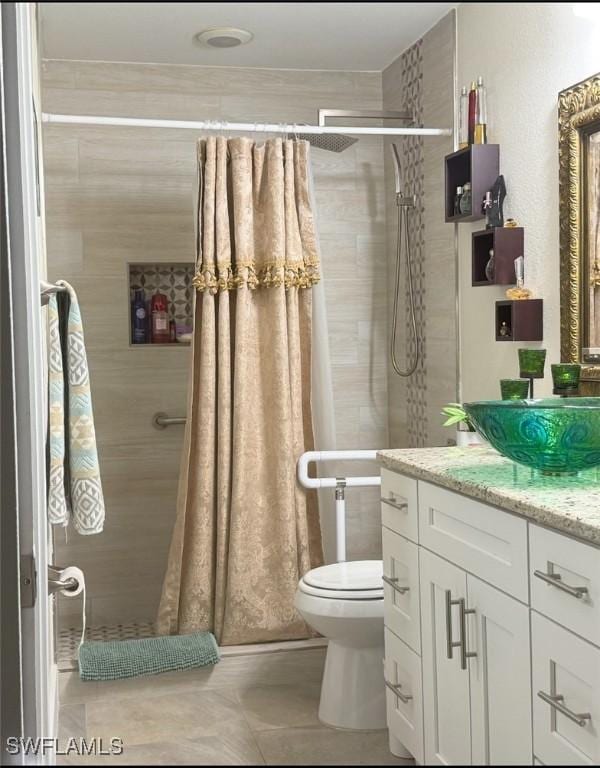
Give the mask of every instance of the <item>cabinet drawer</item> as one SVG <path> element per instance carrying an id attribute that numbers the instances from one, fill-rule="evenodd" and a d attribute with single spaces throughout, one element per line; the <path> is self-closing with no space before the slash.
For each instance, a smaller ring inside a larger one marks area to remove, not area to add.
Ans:
<path id="1" fill-rule="evenodd" d="M 420 606 L 419 583 L 418 546 L 383 526 L 382 540 L 384 576 L 394 580 L 394 584 L 384 583 L 384 624 L 415 651 L 420 654 Z"/>
<path id="2" fill-rule="evenodd" d="M 415 542 L 418 542 L 418 515 L 417 492 L 417 481 L 382 468 L 381 473 L 381 500 L 382 522 L 384 526 L 395 532 L 400 534 Z"/>
<path id="3" fill-rule="evenodd" d="M 405 702 L 386 685 L 387 711 L 387 721 L 390 735 L 403 744 L 419 764 L 424 763 L 422 691 L 421 680 L 421 658 L 387 628 L 385 632 L 385 681 L 392 686 L 400 685 L 397 692 L 409 698 Z"/>
<path id="4" fill-rule="evenodd" d="M 531 601 L 533 608 L 594 643 L 600 646 L 600 550 L 538 526 L 530 525 L 530 536 Z"/>
<path id="5" fill-rule="evenodd" d="M 418 496 L 419 504 L 419 540 L 422 545 L 493 585 L 503 590 L 524 602 L 528 602 L 527 569 L 527 526 L 526 521 L 482 503 L 425 482 L 419 482 Z"/>
<path id="6" fill-rule="evenodd" d="M 532 659 L 534 734 L 534 753 L 545 765 L 597 765 L 600 761 L 600 650 L 536 613 L 532 612 Z M 556 707 L 539 696 L 540 692 L 548 696 L 563 697 Z M 565 712 L 581 718 L 579 722 L 574 722 Z"/>

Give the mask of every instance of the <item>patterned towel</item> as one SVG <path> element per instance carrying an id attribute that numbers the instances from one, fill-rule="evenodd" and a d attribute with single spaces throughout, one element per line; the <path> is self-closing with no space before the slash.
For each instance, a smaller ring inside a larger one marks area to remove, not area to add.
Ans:
<path id="1" fill-rule="evenodd" d="M 103 531 L 105 511 L 96 445 L 89 377 L 82 324 L 77 297 L 72 287 L 64 281 L 58 281 L 67 291 L 51 295 L 48 306 L 49 340 L 49 381 L 48 478 L 48 516 L 51 524 L 67 526 L 71 515 L 76 529 L 83 536 Z"/>

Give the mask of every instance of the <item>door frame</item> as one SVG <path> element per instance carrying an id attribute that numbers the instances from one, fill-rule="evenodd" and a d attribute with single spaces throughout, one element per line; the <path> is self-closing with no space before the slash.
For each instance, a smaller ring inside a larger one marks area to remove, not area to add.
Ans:
<path id="1" fill-rule="evenodd" d="M 56 669 L 51 656 L 51 614 L 47 580 L 49 535 L 46 510 L 46 452 L 47 396 L 45 390 L 44 356 L 40 294 L 40 259 L 43 252 L 43 237 L 39 195 L 40 181 L 38 176 L 34 71 L 37 58 L 34 46 L 35 3 L 1 3 L 2 40 L 4 176 L 8 225 L 7 252 L 8 291 L 10 295 L 13 395 L 12 401 L 16 474 L 16 486 L 13 504 L 18 522 L 18 555 L 12 575 L 14 594 L 18 596 L 20 611 L 20 658 L 13 660 L 20 670 L 20 698 L 22 734 L 27 737 L 54 737 L 56 733 Z M 35 563 L 35 598 L 32 606 L 27 606 L 21 584 L 20 559 L 30 557 Z"/>

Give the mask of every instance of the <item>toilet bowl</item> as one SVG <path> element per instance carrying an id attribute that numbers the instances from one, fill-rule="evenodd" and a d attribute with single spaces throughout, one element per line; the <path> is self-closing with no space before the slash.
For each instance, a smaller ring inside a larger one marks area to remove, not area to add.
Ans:
<path id="1" fill-rule="evenodd" d="M 323 723 L 335 727 L 356 730 L 382 729 L 386 727 L 385 687 L 383 676 L 384 635 L 382 561 L 355 561 L 332 564 L 311 570 L 300 580 L 295 601 L 296 608 L 310 626 L 329 640 L 320 700 L 319 718 Z"/>

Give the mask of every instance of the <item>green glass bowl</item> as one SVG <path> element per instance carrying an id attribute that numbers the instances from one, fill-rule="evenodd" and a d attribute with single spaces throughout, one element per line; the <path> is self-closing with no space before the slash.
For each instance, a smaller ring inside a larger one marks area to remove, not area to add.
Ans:
<path id="1" fill-rule="evenodd" d="M 476 430 L 502 455 L 524 465 L 541 470 L 547 474 L 570 474 L 600 465 L 600 397 L 575 397 L 567 399 L 558 398 L 475 402 L 464 404 L 464 409 Z"/>

